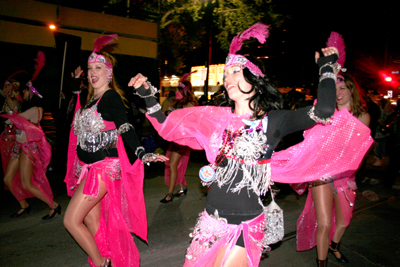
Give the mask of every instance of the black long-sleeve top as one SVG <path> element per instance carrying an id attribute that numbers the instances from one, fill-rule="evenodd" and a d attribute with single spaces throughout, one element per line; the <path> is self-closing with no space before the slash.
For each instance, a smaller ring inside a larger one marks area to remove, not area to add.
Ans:
<path id="1" fill-rule="evenodd" d="M 217 183 L 212 183 L 208 191 L 206 209 L 209 214 L 213 214 L 215 209 L 218 209 L 220 215 L 228 219 L 228 223 L 238 224 L 242 221 L 250 219 L 255 217 L 263 212 L 263 210 L 259 203 L 259 197 L 253 190 L 242 190 L 238 193 L 234 193 L 230 191 L 230 185 L 224 185 L 219 187 Z M 313 106 L 309 106 L 295 110 L 272 110 L 268 112 L 268 126 L 266 134 L 267 136 L 268 152 L 260 159 L 270 159 L 275 148 L 283 137 L 291 133 L 311 127 L 317 123 L 307 114 Z M 331 78 L 327 78 L 321 80 L 318 86 L 318 101 L 315 107 L 314 114 L 319 118 L 326 119 L 332 116 L 335 110 L 336 102 L 336 91 L 335 80 Z M 155 117 L 161 124 L 165 120 L 165 116 L 161 111 L 157 111 L 149 116 Z M 239 169 L 237 174 L 231 184 L 236 184 L 243 179 L 243 171 Z M 321 74 L 328 72 L 333 73 L 332 66 L 324 66 L 321 70 Z M 146 98 L 146 103 L 148 107 L 152 106 L 157 102 L 152 98 Z"/>
<path id="2" fill-rule="evenodd" d="M 112 121 L 115 123 L 117 130 L 122 125 L 128 122 L 125 107 L 121 97 L 115 90 L 109 90 L 104 93 L 97 106 L 97 111 L 105 121 Z M 77 146 L 77 152 L 78 158 L 82 161 L 86 163 L 93 163 L 104 159 L 107 157 L 118 157 L 117 148 L 101 149 L 93 153 L 87 152 L 81 149 L 80 146 Z M 141 144 L 138 138 L 134 129 L 130 128 L 129 130 L 121 134 L 125 144 L 131 149 L 135 152 L 137 148 L 141 146 Z M 84 107 L 86 99 L 80 98 L 81 107 Z M 89 108 L 93 106 L 97 101 L 95 100 L 85 108 Z M 140 158 L 144 155 L 144 149 L 143 152 L 139 154 Z"/>

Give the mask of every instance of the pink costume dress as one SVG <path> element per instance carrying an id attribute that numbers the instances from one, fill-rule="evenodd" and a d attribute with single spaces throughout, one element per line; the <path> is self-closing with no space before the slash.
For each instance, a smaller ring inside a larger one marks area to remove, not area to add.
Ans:
<path id="1" fill-rule="evenodd" d="M 237 148 L 237 154 L 242 154 L 244 161 L 233 160 L 234 155 L 228 161 L 228 165 L 221 171 L 217 166 L 216 175 L 211 185 L 218 184 L 223 187 L 228 182 L 229 190 L 237 195 L 243 187 L 247 192 L 253 191 L 259 196 L 266 193 L 269 187 L 274 182 L 287 183 L 294 183 L 312 181 L 324 176 L 331 176 L 355 171 L 372 142 L 369 129 L 345 110 L 334 113 L 333 123 L 324 125 L 320 123 L 305 131 L 304 141 L 283 151 L 273 153 L 271 160 L 254 162 L 251 157 L 258 152 L 265 150 L 266 140 L 258 130 L 256 135 L 252 135 L 249 131 L 245 132 L 243 138 L 239 138 Z M 244 126 L 243 119 L 248 119 L 249 115 L 239 116 L 232 113 L 231 108 L 206 106 L 207 107 L 195 107 L 174 111 L 161 124 L 157 118 L 147 114 L 148 118 L 160 135 L 164 139 L 199 150 L 204 149 L 209 162 L 214 163 L 225 137 L 224 130 L 236 131 Z M 230 224 L 223 218 L 219 217 L 217 208 L 214 214 L 202 212 L 192 234 L 193 240 L 186 254 L 185 266 L 212 266 L 218 250 L 223 246 L 228 245 L 226 256 L 236 243 L 242 230 L 249 266 L 258 266 L 263 248 L 268 246 L 263 241 L 266 234 L 264 230 L 265 217 L 264 213 L 238 224 Z M 263 120 L 255 123 L 273 132 L 276 123 L 274 118 L 283 113 L 285 117 L 280 118 L 287 119 L 299 113 L 304 120 L 303 111 L 272 111 Z M 237 183 L 230 182 L 231 178 L 224 182 L 224 177 L 236 176 L 239 168 L 243 170 L 243 178 Z M 212 198 L 213 191 L 218 189 L 210 188 L 208 198 Z M 250 156 L 249 160 L 246 165 L 246 156 Z M 261 151 L 253 150 L 256 146 Z"/>
<path id="2" fill-rule="evenodd" d="M 304 209 L 297 222 L 297 251 L 303 251 L 308 250 L 316 246 L 316 239 L 318 226 L 315 208 L 311 190 L 309 190 Z M 343 217 L 347 228 L 351 221 L 356 195 L 357 188 L 354 174 L 349 173 L 346 175 L 338 175 L 333 179 L 329 179 L 328 184 L 332 186 L 334 194 L 338 194 Z M 334 201 L 332 201 L 332 217 L 331 226 L 329 234 L 329 243 L 336 232 L 336 214 Z M 291 185 L 299 194 L 303 194 L 309 186 L 309 183 Z"/>
<path id="3" fill-rule="evenodd" d="M 184 184 L 182 185 L 187 186 L 186 178 L 185 175 L 189 161 L 190 155 L 191 150 L 190 147 L 184 146 L 179 145 L 175 143 L 171 143 L 166 153 L 166 157 L 170 157 L 171 151 L 175 151 L 182 155 L 177 167 L 178 172 L 177 179 L 175 183 L 175 187 L 179 184 Z M 168 187 L 170 184 L 170 175 L 169 173 L 170 169 L 169 160 L 165 162 L 165 169 L 164 173 L 165 179 L 165 183 Z"/>
<path id="4" fill-rule="evenodd" d="M 15 157 L 19 157 L 19 152 L 24 151 L 28 156 L 30 152 L 33 158 L 30 158 L 33 164 L 32 184 L 38 187 L 51 206 L 53 202 L 53 196 L 51 188 L 46 175 L 47 168 L 51 158 L 51 147 L 47 140 L 39 122 L 35 125 L 25 118 L 17 115 L 0 115 L 5 118 L 11 120 L 14 126 L 12 128 L 8 127 L 1 133 L 0 145 L 2 160 L 2 164 L 3 170 L 5 170 L 10 159 Z M 34 197 L 35 196 L 23 188 L 21 182 L 20 173 L 18 172 L 13 181 L 12 187 L 14 195 L 18 201 Z M 26 136 L 27 142 L 22 143 L 18 143 L 15 138 L 16 138 L 15 131 L 24 131 Z"/>
<path id="5" fill-rule="evenodd" d="M 189 162 L 191 149 L 187 146 L 182 146 L 175 143 L 171 143 L 168 148 L 166 153 L 166 157 L 170 157 L 171 151 L 175 151 L 182 155 L 177 167 L 178 175 L 174 186 L 177 186 L 178 184 L 182 184 L 185 186 L 187 186 L 186 178 L 185 175 L 187 168 Z M 170 172 L 169 160 L 165 162 L 165 169 L 164 173 L 165 179 L 165 183 L 168 187 L 170 184 L 170 177 L 169 170 Z"/>
<path id="6" fill-rule="evenodd" d="M 142 161 L 138 158 L 132 166 L 127 156 L 121 136 L 134 129 L 127 123 L 123 123 L 117 130 L 115 121 L 108 121 L 101 118 L 106 114 L 100 114 L 96 110 L 101 99 L 106 100 L 112 98 L 118 101 L 115 106 L 120 108 L 119 112 L 124 116 L 124 105 L 118 93 L 109 89 L 91 108 L 80 109 L 81 103 L 78 95 L 74 121 L 70 134 L 68 153 L 67 174 L 65 180 L 67 187 L 68 195 L 72 196 L 79 183 L 86 177 L 86 181 L 83 190 L 83 194 L 97 197 L 99 187 L 98 178 L 99 174 L 106 185 L 107 193 L 101 201 L 101 211 L 99 228 L 94 238 L 102 256 L 110 258 L 114 267 L 139 266 L 140 262 L 139 252 L 134 242 L 131 232 L 147 242 L 147 224 L 143 190 L 144 168 Z M 108 157 L 92 163 L 86 163 L 79 159 L 77 153 L 78 148 L 88 152 L 89 157 L 101 148 L 116 149 L 118 153 L 116 157 Z M 95 266 L 91 259 L 89 259 L 90 266 Z M 123 122 L 126 117 L 122 117 Z"/>

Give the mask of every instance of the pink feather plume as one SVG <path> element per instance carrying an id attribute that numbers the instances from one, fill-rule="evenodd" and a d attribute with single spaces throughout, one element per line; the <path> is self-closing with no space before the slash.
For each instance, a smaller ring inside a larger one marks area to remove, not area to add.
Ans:
<path id="1" fill-rule="evenodd" d="M 269 35 L 269 31 L 268 30 L 269 26 L 259 22 L 258 22 L 246 30 L 234 37 L 231 43 L 229 51 L 229 54 L 234 54 L 241 49 L 244 40 L 248 40 L 252 37 L 259 39 L 258 40 L 261 44 L 265 43 L 266 39 Z"/>
<path id="2" fill-rule="evenodd" d="M 96 39 L 95 38 L 93 52 L 97 53 L 97 52 L 101 51 L 101 50 L 104 46 L 117 39 L 118 39 L 118 35 L 116 34 L 113 34 L 109 35 L 105 35 L 101 36 Z"/>
<path id="3" fill-rule="evenodd" d="M 32 76 L 31 82 L 32 81 L 36 78 L 40 71 L 45 65 L 45 56 L 43 52 L 41 51 L 39 51 L 35 60 L 36 61 L 35 70 Z"/>
<path id="4" fill-rule="evenodd" d="M 336 47 L 338 50 L 339 54 L 339 58 L 337 62 L 343 67 L 344 65 L 345 60 L 346 56 L 345 47 L 344 41 L 342 37 L 339 33 L 335 32 L 331 32 L 330 36 L 328 39 L 327 43 L 327 47 Z"/>
<path id="5" fill-rule="evenodd" d="M 197 72 L 197 70 L 194 71 L 189 73 L 185 73 L 184 76 L 183 74 L 180 80 L 180 84 L 181 83 L 187 79 L 190 75 Z"/>

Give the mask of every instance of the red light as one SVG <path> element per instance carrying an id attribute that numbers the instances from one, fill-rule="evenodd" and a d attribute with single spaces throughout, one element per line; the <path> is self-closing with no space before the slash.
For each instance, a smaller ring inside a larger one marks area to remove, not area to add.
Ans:
<path id="1" fill-rule="evenodd" d="M 56 25 L 52 24 L 48 26 L 50 27 L 49 28 L 52 30 L 56 30 Z"/>
<path id="2" fill-rule="evenodd" d="M 393 80 L 391 76 L 388 76 L 383 79 L 387 82 L 392 82 Z"/>

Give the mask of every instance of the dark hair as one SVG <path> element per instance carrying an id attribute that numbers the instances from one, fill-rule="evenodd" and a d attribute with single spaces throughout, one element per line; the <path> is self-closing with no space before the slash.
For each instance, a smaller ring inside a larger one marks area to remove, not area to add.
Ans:
<path id="1" fill-rule="evenodd" d="M 269 79 L 265 75 L 264 78 L 258 77 L 251 73 L 248 68 L 243 68 L 243 74 L 245 79 L 252 87 L 250 91 L 246 92 L 239 88 L 240 91 L 245 94 L 251 94 L 254 90 L 255 94 L 249 98 L 249 107 L 253 112 L 252 118 L 259 119 L 263 117 L 265 113 L 267 113 L 271 110 L 275 110 L 283 108 L 283 98 L 280 92 L 273 87 L 270 83 Z M 264 72 L 262 63 L 253 57 L 247 56 L 246 58 L 258 67 Z M 228 95 L 227 90 L 224 90 L 225 96 L 228 104 L 234 111 L 235 105 L 234 101 L 230 99 Z"/>

